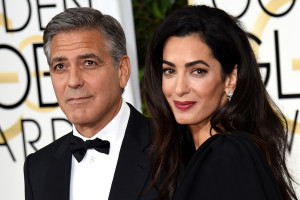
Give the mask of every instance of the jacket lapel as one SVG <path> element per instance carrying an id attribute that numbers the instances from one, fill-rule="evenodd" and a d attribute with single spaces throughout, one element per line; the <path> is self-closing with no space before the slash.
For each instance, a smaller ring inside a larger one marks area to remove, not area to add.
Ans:
<path id="1" fill-rule="evenodd" d="M 150 166 L 149 157 L 147 153 L 147 147 L 149 147 L 151 141 L 150 134 L 150 124 L 147 118 L 143 116 L 129 104 L 131 111 L 124 139 L 122 144 L 118 161 L 110 193 L 109 200 L 113 200 L 128 199 L 132 200 L 139 199 L 140 194 L 144 192 L 146 183 L 150 176 L 150 172 L 151 170 Z"/>
<path id="2" fill-rule="evenodd" d="M 49 182 L 52 187 L 50 190 L 51 192 L 50 197 L 47 199 L 65 200 L 69 200 L 70 192 L 70 187 L 71 165 L 71 160 L 72 156 L 70 149 L 70 144 L 69 146 L 71 135 L 72 137 L 72 132 L 64 136 L 66 137 L 64 141 L 57 147 L 57 151 L 55 152 L 51 168 L 51 170 L 49 170 Z"/>

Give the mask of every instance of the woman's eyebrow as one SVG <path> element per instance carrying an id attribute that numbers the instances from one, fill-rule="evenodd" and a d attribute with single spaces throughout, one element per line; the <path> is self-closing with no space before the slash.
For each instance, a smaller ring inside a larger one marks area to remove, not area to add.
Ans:
<path id="1" fill-rule="evenodd" d="M 168 61 L 164 60 L 163 59 L 162 64 L 166 64 L 170 66 L 175 67 L 175 64 L 172 63 Z"/>
<path id="2" fill-rule="evenodd" d="M 208 67 L 210 67 L 207 63 L 202 60 L 197 60 L 195 61 L 189 62 L 185 64 L 185 67 L 189 67 L 197 64 L 202 64 Z M 162 63 L 168 65 L 172 67 L 175 67 L 175 64 L 165 60 L 163 60 Z"/>
<path id="3" fill-rule="evenodd" d="M 190 62 L 189 62 L 184 65 L 187 67 L 188 67 L 198 64 L 203 64 L 207 66 L 208 67 L 210 67 L 207 63 L 202 60 L 198 60 Z"/>

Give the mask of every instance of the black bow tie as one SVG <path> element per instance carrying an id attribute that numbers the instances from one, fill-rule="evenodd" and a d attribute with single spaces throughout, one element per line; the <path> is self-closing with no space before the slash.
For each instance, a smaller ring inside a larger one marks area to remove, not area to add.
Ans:
<path id="1" fill-rule="evenodd" d="M 98 139 L 100 138 L 97 138 L 93 140 L 88 140 L 84 141 L 80 138 L 76 136 L 72 136 L 71 143 L 71 150 L 74 156 L 78 162 L 81 162 L 83 159 L 88 149 L 93 148 L 99 152 L 107 154 L 109 153 L 110 144 L 109 141 Z"/>

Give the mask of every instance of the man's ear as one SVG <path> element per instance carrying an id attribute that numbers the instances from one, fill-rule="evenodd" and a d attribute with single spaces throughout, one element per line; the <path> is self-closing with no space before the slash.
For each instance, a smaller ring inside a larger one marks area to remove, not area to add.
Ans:
<path id="1" fill-rule="evenodd" d="M 125 88 L 126 85 L 129 79 L 131 71 L 130 59 L 129 58 L 127 55 L 123 55 L 118 64 L 119 80 L 120 86 L 121 88 Z"/>
<path id="2" fill-rule="evenodd" d="M 237 66 L 236 64 L 232 72 L 230 73 L 232 74 L 227 75 L 225 81 L 225 91 L 227 95 L 228 95 L 230 91 L 233 92 L 234 92 L 235 88 L 236 88 L 237 78 Z"/>

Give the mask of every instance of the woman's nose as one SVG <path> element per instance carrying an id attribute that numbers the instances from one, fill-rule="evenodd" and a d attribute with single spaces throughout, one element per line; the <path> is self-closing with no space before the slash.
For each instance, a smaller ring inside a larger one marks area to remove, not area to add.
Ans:
<path id="1" fill-rule="evenodd" d="M 186 78 L 184 74 L 180 75 L 177 76 L 176 85 L 175 92 L 178 96 L 182 96 L 189 93 L 190 92 L 190 88 L 188 83 L 188 79 L 187 81 Z"/>

